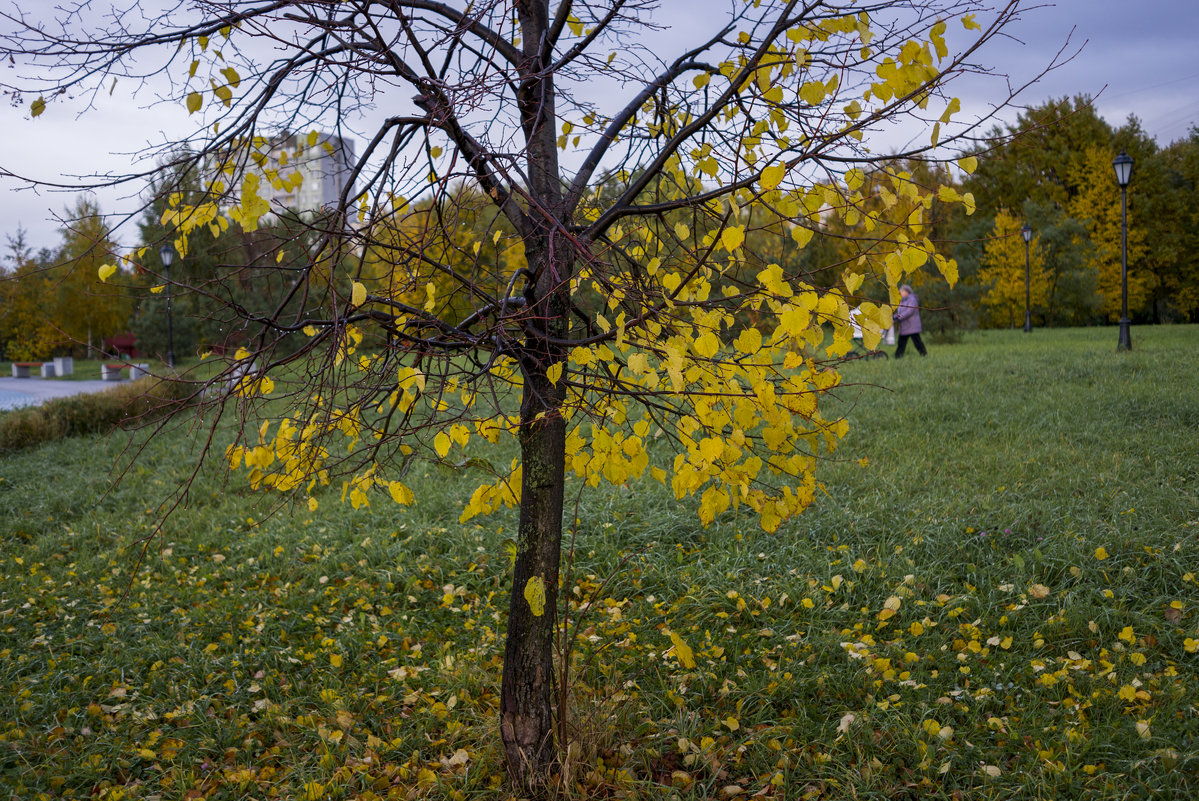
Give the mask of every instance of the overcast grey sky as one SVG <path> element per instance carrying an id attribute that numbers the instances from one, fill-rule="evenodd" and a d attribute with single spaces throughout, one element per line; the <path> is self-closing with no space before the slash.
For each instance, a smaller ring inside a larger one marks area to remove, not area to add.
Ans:
<path id="1" fill-rule="evenodd" d="M 1019 84 L 1033 78 L 1062 46 L 1082 52 L 1021 95 L 1025 104 L 1039 104 L 1050 98 L 1086 94 L 1096 97 L 1097 111 L 1114 126 L 1134 114 L 1161 146 L 1185 136 L 1191 127 L 1199 124 L 1199 51 L 1199 0 L 1063 0 L 1041 3 L 1030 0 L 1019 22 L 1008 31 L 1009 37 L 983 53 L 980 61 Z M 31 120 L 27 108 L 0 107 L 5 146 L 0 152 L 0 167 L 40 180 L 72 183 L 70 177 L 108 171 L 129 171 L 131 153 L 164 140 L 164 131 L 185 131 L 188 123 L 186 112 L 177 105 L 142 109 L 148 97 L 132 105 L 119 90 L 113 97 L 77 120 L 65 107 L 51 105 L 39 119 Z M 33 247 L 52 246 L 58 242 L 53 216 L 73 201 L 73 194 L 18 189 L 17 181 L 0 177 L 0 233 L 10 235 L 23 225 Z M 676 29 L 659 35 L 666 41 L 682 37 L 682 28 L 698 25 L 726 6 L 728 0 L 662 0 L 658 21 Z M 996 101 L 1002 82 L 964 83 L 953 90 L 963 101 L 963 111 L 976 113 Z M 104 191 L 96 195 L 105 213 L 131 212 L 137 207 L 137 186 Z M 130 227 L 119 238 L 131 245 L 137 229 Z M 1016 111 L 1007 111 L 1001 118 L 1013 120 Z"/>
<path id="2" fill-rule="evenodd" d="M 1086 94 L 1096 97 L 1096 109 L 1110 124 L 1119 125 L 1131 115 L 1137 115 L 1146 131 L 1162 146 L 1186 136 L 1191 127 L 1199 124 L 1199 0 L 1060 0 L 1056 3 L 1030 4 L 1021 22 L 1010 31 L 1013 38 L 993 49 L 986 59 L 999 71 L 1028 75 L 1039 62 L 1039 58 L 1059 47 L 1066 37 L 1083 50 L 1073 61 L 1045 77 L 1041 83 L 1030 89 L 1024 102 L 1035 104 L 1049 98 Z"/>

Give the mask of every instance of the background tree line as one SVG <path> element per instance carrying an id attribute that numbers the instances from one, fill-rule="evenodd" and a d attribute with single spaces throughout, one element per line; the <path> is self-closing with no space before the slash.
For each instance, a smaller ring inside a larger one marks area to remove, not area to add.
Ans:
<path id="1" fill-rule="evenodd" d="M 974 196 L 977 213 L 968 216 L 959 203 L 938 202 L 920 212 L 929 239 L 956 257 L 961 279 L 955 288 L 934 280 L 919 288 L 929 329 L 944 336 L 975 327 L 1015 327 L 1023 323 L 1025 253 L 1019 229 L 1027 222 L 1034 230 L 1030 245 L 1031 305 L 1035 325 L 1099 325 L 1118 319 L 1120 299 L 1120 202 L 1110 162 L 1123 149 L 1136 162 L 1129 192 L 1129 310 L 1135 322 L 1199 322 L 1199 129 L 1162 148 L 1132 118 L 1117 129 L 1099 116 L 1087 96 L 1051 100 L 1023 112 L 1013 124 L 991 130 L 988 145 L 968 154 L 978 160 L 974 174 L 962 175 L 925 164 L 882 160 L 873 174 L 859 176 L 869 190 L 871 209 L 851 225 L 835 214 L 787 239 L 768 235 L 773 227 L 794 227 L 787 219 L 753 220 L 760 260 L 778 262 L 786 273 L 835 284 L 844 266 L 875 258 L 869 229 L 912 216 L 913 205 L 889 191 L 890 177 L 909 174 L 920 183 L 950 185 Z M 58 247 L 32 252 L 21 229 L 8 236 L 0 283 L 0 346 L 6 359 L 21 360 L 94 352 L 111 335 L 131 331 L 142 354 L 163 356 L 167 347 L 165 277 L 157 247 L 175 235 L 161 220 L 170 191 L 200 195 L 199 180 L 173 174 L 149 188 L 153 200 L 139 226 L 136 266 L 115 283 L 99 283 L 96 268 L 112 260 L 118 249 L 95 201 L 82 196 L 66 213 Z M 447 301 L 469 313 L 467 298 L 453 299 L 455 281 L 429 264 L 451 264 L 491 283 L 521 266 L 525 255 L 518 237 L 478 191 L 462 185 L 452 220 L 434 211 L 441 206 L 433 197 L 414 202 L 415 210 L 364 255 L 367 275 L 398 288 L 395 299 L 416 307 Z M 216 237 L 202 228 L 188 239 L 188 252 L 174 264 L 171 280 L 188 291 L 173 293 L 174 345 L 179 355 L 240 344 L 239 315 L 230 311 L 274 294 L 254 291 L 255 284 L 286 274 L 277 267 L 305 263 L 312 223 L 278 217 L 257 231 Z M 433 229 L 440 244 L 425 262 L 414 256 L 414 242 L 428 242 Z M 879 280 L 858 290 L 864 299 L 885 300 L 886 285 Z M 623 171 L 605 177 L 606 192 L 617 194 L 631 176 Z M 688 228 L 684 214 L 663 217 L 660 225 L 682 232 Z M 232 269 L 238 280 L 223 281 Z"/>
<path id="2" fill-rule="evenodd" d="M 13 361 L 44 359 L 57 355 L 85 354 L 100 346 L 103 339 L 126 328 L 133 305 L 129 297 L 116 288 L 98 283 L 97 270 L 101 265 L 112 260 L 117 247 L 95 201 L 81 196 L 65 214 L 58 247 L 33 252 L 23 228 L 7 236 L 7 246 L 0 272 L 0 350 L 5 358 Z"/>
<path id="3" fill-rule="evenodd" d="M 822 215 L 806 247 L 779 248 L 777 237 L 769 240 L 785 273 L 806 275 L 811 282 L 835 284 L 843 267 L 884 257 L 876 233 L 917 215 L 928 239 L 956 259 L 960 280 L 954 287 L 925 274 L 916 276 L 927 328 L 946 336 L 971 327 L 1015 327 L 1023 324 L 1025 252 L 1021 229 L 1026 222 L 1034 231 L 1028 250 L 1031 310 L 1035 324 L 1047 326 L 1097 325 L 1117 321 L 1120 309 L 1120 193 L 1114 181 L 1112 158 L 1123 149 L 1134 159 L 1133 179 L 1129 189 L 1129 312 L 1138 323 L 1199 322 L 1199 127 L 1187 137 L 1161 148 L 1132 117 L 1118 129 L 1099 117 L 1087 96 L 1050 100 L 1023 111 L 1012 125 L 991 129 L 985 145 L 962 155 L 977 162 L 973 173 L 956 172 L 924 162 L 882 159 L 871 174 L 847 175 L 847 180 L 865 185 L 869 202 L 856 219 L 832 214 Z M 947 187 L 947 195 L 922 208 L 894 192 L 905 175 L 922 185 Z M 885 265 L 880 264 L 858 293 L 862 299 L 885 300 Z M 970 193 L 976 210 L 971 216 L 955 198 Z"/>
<path id="4" fill-rule="evenodd" d="M 0 270 L 0 358 L 11 360 L 45 360 L 58 355 L 93 358 L 113 354 L 103 346 L 106 339 L 128 332 L 141 356 L 165 360 L 169 343 L 178 357 L 239 346 L 247 339 L 241 313 L 274 313 L 274 309 L 258 308 L 277 295 L 269 285 L 285 284 L 288 274 L 309 261 L 315 214 L 300 217 L 282 210 L 256 231 L 246 232 L 235 226 L 217 241 L 216 232 L 202 226 L 186 239 L 187 249 L 176 257 L 168 275 L 159 253 L 162 244 L 175 242 L 176 228 L 162 221 L 171 194 L 192 202 L 203 193 L 198 179 L 185 171 L 162 173 L 148 188 L 150 201 L 138 226 L 138 244 L 126 253 L 116 242 L 102 210 L 92 198 L 81 196 L 64 212 L 59 245 L 33 253 L 23 228 L 7 236 L 7 247 Z M 117 274 L 101 282 L 97 273 L 103 264 L 119 264 Z M 171 286 L 170 299 L 173 342 L 168 343 L 168 279 Z"/>
<path id="5" fill-rule="evenodd" d="M 1032 313 L 1035 325 L 1091 325 L 1117 321 L 1120 310 L 1120 193 L 1114 179 L 1112 160 L 1122 149 L 1135 160 L 1128 194 L 1128 308 L 1134 323 L 1199 322 L 1199 128 L 1192 128 L 1188 137 L 1161 147 L 1144 131 L 1135 116 L 1116 128 L 1099 116 L 1087 96 L 1051 100 L 1022 112 L 1014 124 L 990 131 L 991 147 L 977 150 L 978 169 L 962 182 L 962 190 L 973 193 L 978 211 L 973 217 L 954 216 L 947 226 L 963 279 L 961 287 L 945 296 L 928 294 L 923 300 L 946 310 L 941 316 L 956 315 L 961 326 L 1012 327 L 1023 323 L 1024 244 L 1019 231 L 1026 222 L 1034 229 L 1029 251 Z"/>

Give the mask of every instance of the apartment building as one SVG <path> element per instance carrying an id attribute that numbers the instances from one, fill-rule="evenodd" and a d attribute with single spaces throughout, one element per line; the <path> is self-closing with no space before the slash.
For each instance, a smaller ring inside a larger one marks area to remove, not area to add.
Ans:
<path id="1" fill-rule="evenodd" d="M 354 145 L 351 140 L 320 132 L 314 131 L 307 134 L 285 133 L 276 137 L 256 139 L 253 146 L 232 160 L 246 164 L 246 170 L 259 176 L 258 195 L 269 204 L 272 214 L 285 209 L 297 212 L 312 212 L 337 204 L 349 178 L 354 160 Z M 238 202 L 237 193 L 233 191 L 222 206 L 231 206 Z M 222 165 L 210 160 L 212 174 Z M 226 155 L 222 161 L 227 161 L 230 157 Z"/>

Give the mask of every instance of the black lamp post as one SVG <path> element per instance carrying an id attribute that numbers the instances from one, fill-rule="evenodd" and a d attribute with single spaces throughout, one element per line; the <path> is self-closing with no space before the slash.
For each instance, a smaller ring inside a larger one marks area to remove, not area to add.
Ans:
<path id="1" fill-rule="evenodd" d="M 1121 209 L 1122 213 L 1121 228 L 1122 243 L 1121 282 L 1121 318 L 1119 322 L 1119 330 L 1117 352 L 1131 350 L 1130 321 L 1128 317 L 1127 293 L 1127 187 L 1131 178 L 1133 160 L 1122 150 L 1113 162 L 1116 180 L 1121 190 Z"/>
<path id="2" fill-rule="evenodd" d="M 161 245 L 160 256 L 164 269 L 164 276 L 166 285 L 168 326 L 168 340 L 167 363 L 169 368 L 173 369 L 175 365 L 173 347 L 173 332 L 171 286 L 169 271 L 176 254 L 170 243 Z"/>
<path id="3" fill-rule="evenodd" d="M 1031 225 L 1026 222 L 1020 231 L 1025 244 L 1026 257 L 1025 272 L 1026 305 L 1024 325 L 1023 331 L 1028 333 L 1032 331 L 1031 315 L 1030 310 L 1030 262 L 1029 249 L 1033 231 Z"/>

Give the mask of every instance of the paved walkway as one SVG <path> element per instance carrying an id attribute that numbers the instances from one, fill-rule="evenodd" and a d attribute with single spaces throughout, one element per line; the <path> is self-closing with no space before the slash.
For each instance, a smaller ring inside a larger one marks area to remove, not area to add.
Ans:
<path id="1" fill-rule="evenodd" d="M 64 380 L 49 380 L 37 378 L 22 378 L 0 377 L 0 410 L 14 409 L 26 406 L 38 405 L 50 399 L 78 394 L 102 391 L 118 385 L 124 381 L 83 380 L 78 381 Z"/>

